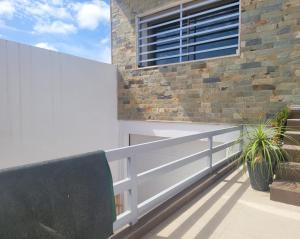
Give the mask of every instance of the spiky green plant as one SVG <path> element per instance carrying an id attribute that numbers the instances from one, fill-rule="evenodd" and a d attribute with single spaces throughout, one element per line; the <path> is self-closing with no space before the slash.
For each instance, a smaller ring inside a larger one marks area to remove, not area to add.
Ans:
<path id="1" fill-rule="evenodd" d="M 280 134 L 280 136 L 285 137 L 284 134 L 282 136 L 276 127 L 270 127 L 270 123 L 269 122 L 265 123 L 262 123 L 258 125 L 253 129 L 245 133 L 243 137 L 246 142 L 244 149 L 240 158 L 240 162 L 244 167 L 244 172 L 248 162 L 252 171 L 259 164 L 265 163 L 268 168 L 268 173 L 272 173 L 270 174 L 274 176 L 275 170 L 280 170 L 281 163 L 287 160 L 287 155 L 286 153 L 274 138 L 275 135 Z"/>
<path id="2" fill-rule="evenodd" d="M 278 143 L 282 143 L 284 136 L 285 133 L 287 129 L 286 125 L 289 114 L 289 108 L 287 107 L 285 107 L 275 115 L 275 118 L 270 121 L 270 122 L 272 126 L 275 130 L 276 134 L 274 135 L 274 139 L 278 141 Z"/>

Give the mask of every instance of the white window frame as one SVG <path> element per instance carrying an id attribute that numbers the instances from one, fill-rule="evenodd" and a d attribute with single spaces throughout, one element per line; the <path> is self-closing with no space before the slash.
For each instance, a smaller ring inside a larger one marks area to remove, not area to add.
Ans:
<path id="1" fill-rule="evenodd" d="M 187 64 L 187 63 L 200 62 L 225 58 L 232 57 L 240 56 L 241 40 L 241 0 L 238 0 L 239 9 L 238 16 L 239 19 L 237 24 L 232 24 L 238 27 L 238 33 L 233 35 L 238 38 L 238 44 L 233 46 L 237 48 L 236 53 L 234 54 L 199 59 L 195 60 L 181 61 L 182 56 L 199 53 L 217 50 L 218 49 L 208 49 L 208 50 L 185 53 L 182 54 L 182 47 L 185 47 L 193 45 L 193 42 L 182 46 L 182 39 L 187 37 L 187 35 L 182 36 L 182 29 L 188 27 L 181 27 L 170 31 L 180 31 L 180 37 L 176 37 L 180 42 L 180 46 L 171 47 L 167 49 L 160 50 L 156 50 L 145 52 L 140 53 L 140 47 L 148 44 L 139 45 L 139 39 L 140 41 L 139 32 L 150 28 L 140 29 L 139 27 L 141 18 L 161 12 L 170 9 L 170 8 L 178 6 L 180 10 L 174 11 L 170 13 L 178 12 L 180 14 L 180 18 L 169 22 L 180 22 L 180 26 L 183 20 L 191 16 L 182 17 L 183 10 L 186 10 L 205 5 L 212 3 L 222 2 L 224 0 L 206 0 L 195 5 L 183 8 L 183 5 L 190 2 L 192 2 L 195 0 L 183 0 L 175 3 L 169 4 L 163 7 L 158 8 L 151 10 L 145 12 L 136 16 L 136 62 L 137 68 L 143 69 L 152 68 L 156 68 L 170 65 Z M 162 51 L 171 50 L 174 49 L 179 49 L 180 54 L 164 58 L 164 57 L 160 58 L 148 59 L 143 61 L 139 61 L 140 55 L 152 53 Z M 173 58 L 178 56 L 181 60 L 179 62 L 146 66 L 140 66 L 140 63 L 156 60 Z M 232 38 L 234 36 L 227 36 L 225 37 L 220 37 L 220 39 Z M 156 17 L 159 19 L 165 15 L 161 15 Z M 210 40 L 207 40 L 207 42 L 214 41 L 216 40 L 214 39 Z M 156 18 L 152 18 L 144 22 L 152 20 Z M 223 49 L 227 48 L 234 47 L 232 46 L 226 47 Z M 193 16 L 201 13 L 202 12 L 192 15 Z M 165 40 L 166 43 L 171 40 Z M 196 42 L 195 45 L 199 44 L 199 42 Z M 194 35 L 198 35 L 196 32 Z M 192 36 L 193 34 L 191 34 L 188 36 Z M 227 4 L 223 6 L 228 6 Z M 158 42 L 152 43 L 154 44 Z"/>

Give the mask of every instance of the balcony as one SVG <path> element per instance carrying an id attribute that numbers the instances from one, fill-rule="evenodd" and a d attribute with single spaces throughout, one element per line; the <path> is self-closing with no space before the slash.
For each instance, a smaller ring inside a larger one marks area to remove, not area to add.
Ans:
<path id="1" fill-rule="evenodd" d="M 128 192 L 128 196 L 123 197 L 125 204 L 125 209 L 118 216 L 114 226 L 115 232 L 114 239 L 125 238 L 161 239 L 166 238 L 176 239 L 209 238 L 250 238 L 254 239 L 267 238 L 293 238 L 300 233 L 300 207 L 284 204 L 270 200 L 270 193 L 257 191 L 251 188 L 248 176 L 241 167 L 238 168 L 235 160 L 242 150 L 243 142 L 238 143 L 237 138 L 243 130 L 242 125 L 175 138 L 165 139 L 148 143 L 107 151 L 108 161 L 114 161 L 126 158 L 128 165 L 128 173 L 125 178 L 114 183 L 115 194 L 120 196 L 124 192 Z M 143 154 L 167 147 L 175 146 L 184 143 L 190 143 L 196 140 L 207 140 L 209 146 L 205 150 L 141 172 L 137 172 L 136 167 L 137 161 Z M 177 183 L 142 202 L 137 201 L 138 185 L 150 179 L 167 173 L 185 166 L 195 161 L 204 161 L 208 159 L 209 165 L 198 172 Z M 230 155 L 215 162 L 212 159 L 213 154 L 232 147 L 236 149 Z M 231 140 L 215 146 L 214 140 L 218 135 L 233 133 Z"/>

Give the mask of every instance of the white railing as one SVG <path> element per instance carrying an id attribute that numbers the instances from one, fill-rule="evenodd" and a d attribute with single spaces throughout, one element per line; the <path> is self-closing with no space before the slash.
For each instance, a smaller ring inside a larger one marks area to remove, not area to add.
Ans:
<path id="1" fill-rule="evenodd" d="M 135 224 L 140 216 L 151 210 L 189 186 L 211 172 L 217 166 L 227 161 L 241 152 L 242 148 L 242 142 L 240 142 L 239 151 L 234 154 L 227 157 L 213 164 L 213 154 L 220 151 L 228 148 L 238 143 L 237 138 L 233 140 L 214 147 L 213 144 L 213 137 L 219 135 L 236 131 L 240 131 L 240 135 L 242 134 L 243 126 L 237 126 L 211 131 L 175 138 L 165 139 L 147 143 L 116 149 L 106 151 L 106 155 L 109 162 L 117 160 L 127 159 L 127 177 L 124 179 L 114 183 L 114 194 L 117 195 L 129 191 L 128 203 L 129 209 L 118 216 L 113 228 L 116 230 L 128 224 Z M 197 160 L 200 160 L 206 157 L 208 157 L 210 161 L 209 166 L 166 189 L 141 203 L 138 203 L 137 196 L 137 180 L 146 180 L 154 176 L 163 175 L 163 174 L 174 170 Z M 140 155 L 164 148 L 194 141 L 208 138 L 208 149 L 164 164 L 160 166 L 150 169 L 141 173 L 137 173 L 136 168 L 136 163 L 137 157 L 132 157 L 135 156 Z"/>

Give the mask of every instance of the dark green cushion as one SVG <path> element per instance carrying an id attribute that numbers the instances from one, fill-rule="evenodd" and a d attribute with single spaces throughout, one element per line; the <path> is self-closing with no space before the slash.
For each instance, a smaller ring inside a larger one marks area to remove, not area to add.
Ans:
<path id="1" fill-rule="evenodd" d="M 112 224 L 116 217 L 111 173 L 103 150 L 98 152 L 81 155 L 43 163 L 0 171 L 0 239 L 46 239 L 50 238 L 81 239 L 104 239 L 109 237 L 113 232 Z"/>

